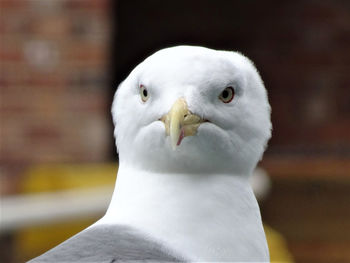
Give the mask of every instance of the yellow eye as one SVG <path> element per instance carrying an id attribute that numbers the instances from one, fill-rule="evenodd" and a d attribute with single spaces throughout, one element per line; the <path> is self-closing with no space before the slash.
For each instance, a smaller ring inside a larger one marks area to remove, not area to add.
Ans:
<path id="1" fill-rule="evenodd" d="M 222 102 L 226 103 L 230 103 L 233 99 L 235 94 L 235 92 L 233 88 L 234 87 L 228 87 L 226 88 L 220 93 L 219 98 Z"/>
<path id="2" fill-rule="evenodd" d="M 149 96 L 148 90 L 147 89 L 144 85 L 140 85 L 140 95 L 143 102 L 146 102 L 148 100 Z"/>

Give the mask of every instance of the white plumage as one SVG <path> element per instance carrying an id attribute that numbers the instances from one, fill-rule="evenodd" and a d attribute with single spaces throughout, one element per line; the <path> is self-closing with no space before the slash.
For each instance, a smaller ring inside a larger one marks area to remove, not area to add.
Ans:
<path id="1" fill-rule="evenodd" d="M 239 53 L 213 50 L 201 47 L 179 46 L 158 51 L 135 68 L 117 90 L 112 109 L 113 118 L 116 126 L 115 131 L 116 142 L 119 153 L 119 167 L 117 183 L 110 206 L 105 216 L 90 228 L 102 227 L 111 229 L 126 226 L 137 230 L 148 240 L 161 244 L 169 255 L 175 255 L 179 259 L 194 261 L 269 261 L 268 249 L 262 225 L 259 208 L 249 183 L 249 178 L 257 163 L 261 158 L 271 133 L 270 108 L 263 83 L 252 62 Z"/>

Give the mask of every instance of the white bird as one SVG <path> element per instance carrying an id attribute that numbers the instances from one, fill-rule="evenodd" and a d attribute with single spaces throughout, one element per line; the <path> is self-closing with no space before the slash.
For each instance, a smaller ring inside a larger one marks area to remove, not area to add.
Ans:
<path id="1" fill-rule="evenodd" d="M 271 133 L 270 108 L 265 87 L 253 63 L 240 53 L 190 46 L 179 46 L 161 50 L 152 55 L 136 67 L 118 89 L 113 102 L 112 111 L 115 127 L 116 144 L 119 152 L 119 169 L 115 190 L 106 215 L 92 226 L 38 258 L 32 262 L 73 261 L 115 262 L 123 260 L 194 261 L 247 261 L 264 262 L 269 261 L 268 249 L 258 205 L 251 188 L 249 178 L 257 163 L 261 159 Z"/>

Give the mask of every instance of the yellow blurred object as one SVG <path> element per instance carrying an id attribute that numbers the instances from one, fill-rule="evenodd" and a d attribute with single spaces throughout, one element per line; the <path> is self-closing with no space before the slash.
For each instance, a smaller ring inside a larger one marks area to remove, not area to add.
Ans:
<path id="1" fill-rule="evenodd" d="M 269 248 L 270 256 L 270 261 L 273 262 L 285 262 L 290 263 L 294 262 L 291 254 L 288 249 L 286 240 L 284 239 L 282 235 L 272 228 L 271 227 L 264 224 L 264 228 Z"/>
<path id="2" fill-rule="evenodd" d="M 95 222 L 99 217 L 100 216 L 93 217 L 83 220 L 81 219 L 68 222 L 64 222 L 57 224 L 50 224 L 39 226 L 35 226 L 28 228 L 22 229 L 16 233 L 15 238 L 15 246 L 17 258 L 18 262 L 23 262 L 40 255 L 76 234 Z"/>
<path id="3" fill-rule="evenodd" d="M 22 193 L 31 193 L 64 190 L 74 188 L 83 188 L 107 185 L 114 185 L 118 168 L 117 164 L 112 164 L 109 163 L 105 164 L 78 164 L 44 165 L 36 166 L 28 170 L 26 174 L 24 175 L 21 187 Z"/>
<path id="4" fill-rule="evenodd" d="M 107 163 L 105 164 L 67 164 L 41 165 L 30 168 L 24 175 L 21 184 L 21 194 L 29 193 L 52 192 L 63 190 L 90 188 L 104 186 L 114 186 L 118 167 L 117 163 Z M 88 218 L 66 221 L 58 224 L 56 223 L 30 227 L 21 229 L 15 234 L 15 244 L 18 257 L 18 261 L 24 261 L 41 254 L 79 232 L 99 219 L 102 215 L 96 214 Z"/>

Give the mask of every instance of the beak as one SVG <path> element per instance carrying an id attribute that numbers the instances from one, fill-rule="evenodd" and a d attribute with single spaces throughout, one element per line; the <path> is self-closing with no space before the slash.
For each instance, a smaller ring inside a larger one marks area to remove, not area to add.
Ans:
<path id="1" fill-rule="evenodd" d="M 195 135 L 199 126 L 204 120 L 197 115 L 191 113 L 188 109 L 187 103 L 184 98 L 179 98 L 173 105 L 168 114 L 164 115 L 160 120 L 165 123 L 166 134 L 170 136 L 171 144 L 175 151 L 176 147 L 180 145 L 184 137 L 191 136 Z"/>

